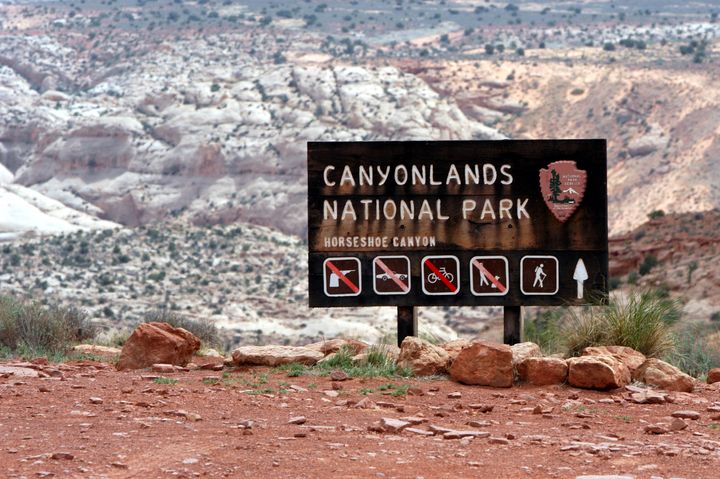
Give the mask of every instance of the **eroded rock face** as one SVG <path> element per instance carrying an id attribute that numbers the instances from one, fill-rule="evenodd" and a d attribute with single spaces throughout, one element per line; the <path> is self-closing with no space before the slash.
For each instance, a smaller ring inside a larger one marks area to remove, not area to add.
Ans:
<path id="1" fill-rule="evenodd" d="M 567 359 L 569 369 L 568 374 L 568 384 L 574 387 L 587 389 L 606 390 L 622 387 L 630 383 L 631 377 L 629 370 L 623 363 L 611 356 L 606 356 L 599 355 L 595 356 L 585 356 Z"/>
<path id="2" fill-rule="evenodd" d="M 645 355 L 631 348 L 623 346 L 597 346 L 585 348 L 582 353 L 583 356 L 599 356 L 597 355 L 611 356 L 623 363 L 629 370 L 631 374 L 643 364 L 647 359 Z"/>
<path id="3" fill-rule="evenodd" d="M 649 358 L 633 373 L 633 379 L 644 383 L 654 387 L 671 391 L 693 392 L 695 380 L 690 376 L 684 373 L 677 368 L 661 360 L 654 358 Z"/>
<path id="4" fill-rule="evenodd" d="M 445 350 L 426 341 L 416 337 L 408 336 L 403 341 L 400 348 L 400 353 L 397 362 L 399 366 L 404 367 L 411 368 L 416 376 L 426 376 L 445 373 L 451 358 Z"/>
<path id="5" fill-rule="evenodd" d="M 293 363 L 298 363 L 308 365 L 312 365 L 316 363 L 325 356 L 322 352 L 307 347 L 279 346 L 267 345 L 269 346 L 245 346 L 235 349 L 232 354 L 233 362 L 236 365 L 252 365 L 275 366 Z"/>
<path id="6" fill-rule="evenodd" d="M 466 384 L 496 387 L 511 387 L 513 381 L 512 348 L 507 345 L 476 341 L 465 348 L 459 353 L 452 365 L 449 372 L 453 380 Z"/>
<path id="7" fill-rule="evenodd" d="M 422 79 L 391 66 L 264 64 L 239 51 L 232 67 L 224 61 L 213 60 L 224 55 L 225 41 L 201 43 L 151 54 L 145 63 L 116 65 L 101 72 L 78 72 L 77 53 L 50 36 L 31 43 L 19 35 L 0 44 L 0 58 L 25 57 L 1 73 L 12 94 L 4 96 L 0 87 L 0 159 L 15 175 L 14 181 L 63 202 L 67 206 L 130 226 L 150 223 L 181 209 L 196 225 L 243 221 L 301 235 L 305 235 L 305 145 L 307 141 L 329 141 L 414 139 L 459 140 L 505 138 L 498 131 L 466 116 L 452 98 L 443 98 Z M 188 55 L 188 48 L 202 48 L 202 55 Z M 197 71 L 199 76 L 177 75 L 177 71 Z M 42 89 L 54 90 L 41 95 L 35 90 L 43 84 Z"/>
<path id="8" fill-rule="evenodd" d="M 568 367 L 567 362 L 563 359 L 551 357 L 528 357 L 516 365 L 516 369 L 520 381 L 539 386 L 557 384 L 561 384 L 566 381 L 568 374 Z"/>
<path id="9" fill-rule="evenodd" d="M 176 328 L 166 323 L 153 322 L 141 324 L 136 328 L 123 346 L 117 368 L 119 370 L 146 368 L 158 363 L 185 366 L 191 359 L 194 353 L 198 351 L 201 343 L 197 337 L 183 328 Z"/>

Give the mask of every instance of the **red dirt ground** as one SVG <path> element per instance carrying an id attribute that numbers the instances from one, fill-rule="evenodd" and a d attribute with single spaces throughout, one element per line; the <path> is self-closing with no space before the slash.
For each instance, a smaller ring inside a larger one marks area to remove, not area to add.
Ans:
<path id="1" fill-rule="evenodd" d="M 707 409 L 720 399 L 720 387 L 700 385 L 696 394 L 671 394 L 672 404 L 636 404 L 626 401 L 627 391 L 598 392 L 559 387 L 496 389 L 465 386 L 446 380 L 353 379 L 334 384 L 328 377 L 310 376 L 293 377 L 264 368 L 227 369 L 222 372 L 197 371 L 172 374 L 175 384 L 158 384 L 147 371 L 119 373 L 104 363 L 85 362 L 51 366 L 61 370 L 63 378 L 37 378 L 0 375 L 0 477 L 137 478 L 247 477 L 256 478 L 446 478 L 471 477 L 494 478 L 573 478 L 583 475 L 626 475 L 641 479 L 655 477 L 720 478 L 720 416 Z M 405 431 L 398 434 L 369 432 L 368 427 L 385 417 L 398 418 L 409 416 L 423 417 L 429 421 L 414 427 L 427 431 L 429 424 L 459 430 L 488 431 L 491 438 L 445 439 L 441 436 L 423 436 Z M 686 430 L 659 435 L 645 434 L 646 423 L 670 422 L 671 412 L 689 409 L 700 412 L 700 420 L 688 420 Z M 402 385 L 420 389 L 424 395 L 391 395 Z M 367 396 L 377 407 L 364 409 L 351 406 Z M 468 406 L 480 403 L 494 406 L 487 414 Z M 305 424 L 287 424 L 293 416 L 306 416 Z M 547 414 L 532 414 L 538 404 Z M 461 398 L 448 398 L 451 392 L 460 392 Z M 342 387 L 334 398 L 333 387 Z"/>

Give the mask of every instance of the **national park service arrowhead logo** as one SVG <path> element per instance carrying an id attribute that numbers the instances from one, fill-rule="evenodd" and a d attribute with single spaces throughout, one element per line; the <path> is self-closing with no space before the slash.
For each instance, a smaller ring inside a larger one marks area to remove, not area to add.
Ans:
<path id="1" fill-rule="evenodd" d="M 587 172 L 577 169 L 575 161 L 557 161 L 548 165 L 548 167 L 540 170 L 540 186 L 545 203 L 553 214 L 560 222 L 564 222 L 571 217 L 578 207 L 583 198 L 586 186 Z"/>

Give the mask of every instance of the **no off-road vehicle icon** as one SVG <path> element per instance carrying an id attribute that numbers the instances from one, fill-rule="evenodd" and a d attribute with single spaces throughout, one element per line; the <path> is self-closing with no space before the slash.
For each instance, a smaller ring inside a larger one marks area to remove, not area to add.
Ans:
<path id="1" fill-rule="evenodd" d="M 383 281 L 387 281 L 390 280 L 390 275 L 386 273 L 381 273 L 383 274 L 377 274 L 376 277 L 377 278 Z M 405 274 L 399 274 L 395 272 L 391 273 L 397 278 L 401 280 L 403 280 L 407 279 L 407 275 Z"/>

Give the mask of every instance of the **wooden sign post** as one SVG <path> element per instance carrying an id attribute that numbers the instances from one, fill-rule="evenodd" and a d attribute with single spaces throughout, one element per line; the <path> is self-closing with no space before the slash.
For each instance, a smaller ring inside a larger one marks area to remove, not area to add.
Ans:
<path id="1" fill-rule="evenodd" d="M 520 342 L 522 334 L 521 305 L 576 305 L 602 301 L 608 290 L 608 252 L 606 146 L 605 140 L 515 140 L 507 141 L 377 142 L 308 142 L 308 197 L 309 299 L 310 307 L 398 306 L 398 340 L 417 333 L 417 306 L 504 306 L 505 343 Z"/>

